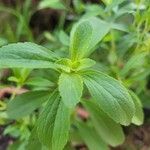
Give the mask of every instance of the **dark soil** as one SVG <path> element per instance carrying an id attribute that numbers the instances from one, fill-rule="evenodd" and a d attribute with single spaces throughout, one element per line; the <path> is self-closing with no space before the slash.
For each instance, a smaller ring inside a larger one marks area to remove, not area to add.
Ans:
<path id="1" fill-rule="evenodd" d="M 0 126 L 0 150 L 6 150 L 7 146 L 13 142 L 13 138 L 12 138 L 9 136 L 3 136 L 3 134 L 2 134 L 5 128 L 5 126 Z"/>
<path id="2" fill-rule="evenodd" d="M 44 31 L 50 31 L 54 30 L 58 23 L 60 13 L 59 15 L 59 11 L 51 9 L 46 9 L 44 10 L 40 10 L 34 13 L 32 17 L 31 16 L 30 26 L 32 30 L 34 35 L 37 35 L 43 32 Z"/>
<path id="3" fill-rule="evenodd" d="M 128 149 L 135 150 L 150 150 L 150 123 L 147 123 L 140 127 L 137 127 L 133 126 L 128 129 L 128 134 L 126 136 L 126 140 L 123 145 L 120 146 L 116 148 L 112 148 L 112 150 L 130 150 Z"/>

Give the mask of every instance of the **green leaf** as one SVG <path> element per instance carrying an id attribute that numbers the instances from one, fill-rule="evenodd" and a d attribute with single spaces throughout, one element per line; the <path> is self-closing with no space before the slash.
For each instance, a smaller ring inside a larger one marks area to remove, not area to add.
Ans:
<path id="1" fill-rule="evenodd" d="M 8 81 L 16 82 L 18 85 L 22 87 L 30 74 L 32 70 L 31 69 L 23 68 L 14 68 L 12 69 L 13 73 L 13 76 L 10 76 L 8 79 Z"/>
<path id="2" fill-rule="evenodd" d="M 121 126 L 114 121 L 103 112 L 101 108 L 97 105 L 97 103 L 91 100 L 89 100 L 82 103 L 84 104 L 84 105 L 87 109 L 90 114 L 93 124 L 98 133 L 105 142 L 113 146 L 116 146 L 122 144 L 125 138 Z"/>
<path id="3" fill-rule="evenodd" d="M 8 81 L 10 81 L 14 82 L 19 83 L 19 79 L 18 79 L 14 76 L 10 76 L 8 79 Z"/>
<path id="4" fill-rule="evenodd" d="M 0 37 L 0 47 L 7 44 L 8 43 L 7 39 Z"/>
<path id="5" fill-rule="evenodd" d="M 72 147 L 70 143 L 68 143 L 63 150 L 74 150 L 74 148 Z"/>
<path id="6" fill-rule="evenodd" d="M 128 27 L 123 24 L 116 23 L 112 23 L 112 29 L 121 30 L 119 31 L 129 32 L 129 31 Z"/>
<path id="7" fill-rule="evenodd" d="M 111 1 L 107 3 L 108 0 L 104 0 L 108 5 L 105 10 L 108 11 L 112 10 L 113 8 L 118 6 L 119 5 L 125 1 L 123 0 L 109 0 Z"/>
<path id="8" fill-rule="evenodd" d="M 29 138 L 28 143 L 26 147 L 27 150 L 42 150 L 42 145 L 39 140 L 38 137 L 37 132 L 37 128 L 36 127 L 34 128 L 33 129 Z"/>
<path id="9" fill-rule="evenodd" d="M 79 65 L 76 70 L 78 71 L 89 68 L 95 65 L 97 63 L 93 60 L 88 58 L 83 58 L 85 59 L 81 59 L 79 62 Z"/>
<path id="10" fill-rule="evenodd" d="M 25 116 L 30 114 L 33 111 L 42 105 L 42 103 L 46 101 L 50 95 L 50 92 L 48 91 L 30 91 L 32 92 L 28 92 L 23 94 L 16 97 L 8 103 L 7 110 L 8 117 L 13 119 L 17 119 Z"/>
<path id="11" fill-rule="evenodd" d="M 31 77 L 33 78 L 29 78 L 26 82 L 26 85 L 29 85 L 41 87 L 49 87 L 54 86 L 54 83 L 49 80 L 45 78 L 39 77 Z"/>
<path id="12" fill-rule="evenodd" d="M 82 14 L 82 19 L 84 19 L 85 17 L 85 19 L 96 16 L 100 16 L 101 18 L 105 18 L 106 16 L 106 12 L 105 14 L 104 10 L 101 5 L 97 4 L 89 4 L 91 5 L 87 5 L 86 8 L 86 12 L 85 12 L 83 16 Z"/>
<path id="13" fill-rule="evenodd" d="M 150 92 L 146 92 L 144 91 L 142 92 L 141 92 L 139 96 L 141 101 L 144 108 L 149 109 L 150 109 Z"/>
<path id="14" fill-rule="evenodd" d="M 59 39 L 61 43 L 65 46 L 69 46 L 69 41 L 70 43 L 69 39 L 70 40 L 68 35 L 62 30 L 61 30 L 59 34 Z"/>
<path id="15" fill-rule="evenodd" d="M 65 9 L 65 7 L 61 1 L 59 0 L 45 0 L 41 1 L 39 5 L 39 9 L 49 8 L 58 9 Z"/>
<path id="16" fill-rule="evenodd" d="M 77 14 L 82 14 L 80 13 L 84 12 L 85 6 L 84 2 L 81 0 L 74 0 L 76 1 L 72 1 L 74 10 Z"/>
<path id="17" fill-rule="evenodd" d="M 126 88 L 118 81 L 109 76 L 106 75 L 100 72 L 94 71 L 87 71 L 83 73 L 84 82 L 88 88 L 92 96 L 97 102 L 100 106 L 103 111 L 110 117 L 118 123 L 122 124 L 123 125 L 128 125 L 130 124 L 135 111 L 134 104 Z"/>
<path id="18" fill-rule="evenodd" d="M 83 59 L 72 62 L 70 59 L 66 58 L 61 58 L 63 59 L 60 59 L 54 63 L 57 65 L 57 68 L 63 70 L 65 72 L 69 73 L 73 71 L 75 72 L 89 68 L 95 65 L 97 63 L 93 60 L 88 58 L 83 58 Z"/>
<path id="19" fill-rule="evenodd" d="M 79 121 L 77 125 L 79 132 L 79 133 L 81 137 L 89 149 L 90 150 L 109 150 L 108 146 L 106 144 L 101 138 L 97 132 L 93 127 L 87 125 L 87 124 L 80 122 Z"/>
<path id="20" fill-rule="evenodd" d="M 144 119 L 144 115 L 142 107 L 142 104 L 140 100 L 136 94 L 131 91 L 130 90 L 130 94 L 133 100 L 135 107 L 135 113 L 132 119 L 132 123 L 137 124 L 135 125 L 139 125 L 143 124 Z"/>
<path id="21" fill-rule="evenodd" d="M 52 61 L 56 60 L 56 56 L 50 51 L 49 51 L 45 48 L 36 44 L 35 44 L 28 42 L 24 42 L 26 43 L 22 43 L 10 44 L 6 46 L 1 47 L 0 50 L 0 68 L 54 68 L 55 70 L 55 66 Z"/>
<path id="22" fill-rule="evenodd" d="M 68 134 L 70 126 L 70 110 L 63 104 L 57 91 L 53 93 L 48 102 L 46 106 L 41 114 L 39 119 L 37 123 L 37 131 L 40 142 L 45 145 L 51 150 L 62 150 L 67 142 L 68 138 Z"/>
<path id="23" fill-rule="evenodd" d="M 74 26 L 71 32 L 71 36 L 70 47 L 71 56 L 72 60 L 75 60 L 83 58 L 89 56 L 94 50 L 93 48 L 101 41 L 104 36 L 108 33 L 110 29 L 110 25 L 102 20 L 99 19 L 95 17 L 93 17 L 86 20 L 82 20 Z"/>
<path id="24" fill-rule="evenodd" d="M 64 71 L 69 73 L 71 71 L 70 67 L 71 63 L 71 60 L 67 58 L 62 58 L 55 62 L 55 64 L 56 64 L 58 69 L 62 70 L 62 73 Z"/>
<path id="25" fill-rule="evenodd" d="M 137 54 L 135 55 L 130 58 L 127 62 L 123 68 L 120 73 L 122 76 L 126 76 L 127 74 L 127 72 L 128 74 L 130 70 L 141 66 L 145 63 L 145 57 L 146 57 L 148 53 L 147 52 L 143 52 L 139 54 Z"/>
<path id="26" fill-rule="evenodd" d="M 68 73 L 63 73 L 60 75 L 59 82 L 59 88 L 60 94 L 64 103 L 67 107 L 71 108 L 75 107 L 78 102 L 79 102 L 82 95 L 83 86 L 83 82 L 81 78 L 78 74 L 73 73 L 67 74 Z"/>

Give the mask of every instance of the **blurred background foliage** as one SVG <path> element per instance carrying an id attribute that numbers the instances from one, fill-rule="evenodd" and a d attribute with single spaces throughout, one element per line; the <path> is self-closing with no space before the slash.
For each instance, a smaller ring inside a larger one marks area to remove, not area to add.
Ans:
<path id="1" fill-rule="evenodd" d="M 150 0 L 0 0 L 0 47 L 9 43 L 29 41 L 42 45 L 62 56 L 66 56 L 69 48 L 69 35 L 73 24 L 81 19 L 96 16 L 109 23 L 113 28 L 101 42 L 97 45 L 96 50 L 91 56 L 91 58 L 97 61 L 95 68 L 112 76 L 117 79 L 122 81 L 126 87 L 133 90 L 138 96 L 142 102 L 145 115 L 145 121 L 143 126 L 139 127 L 132 126 L 124 128 L 126 135 L 126 140 L 124 144 L 117 148 L 111 148 L 118 150 L 150 150 L 150 32 Z M 0 150 L 24 150 L 32 128 L 38 116 L 40 110 L 36 110 L 34 113 L 16 121 L 10 119 L 6 114 L 7 102 L 12 99 L 17 95 L 25 92 L 29 90 L 43 90 L 48 89 L 53 90 L 57 83 L 58 78 L 58 74 L 51 70 L 46 70 L 12 69 L 4 69 L 0 71 Z M 90 150 L 90 144 L 87 142 L 97 142 L 90 139 L 85 139 L 85 137 L 90 137 L 86 132 L 86 130 L 90 131 L 92 136 L 95 131 L 89 126 L 83 122 L 84 126 L 87 125 L 87 129 L 80 123 L 80 128 L 85 136 L 81 136 L 79 131 L 76 128 L 76 121 L 72 127 L 70 135 L 70 141 L 65 150 L 77 149 L 82 150 L 89 148 Z M 76 120 L 80 119 L 84 120 L 87 116 L 86 112 L 79 106 L 76 111 L 77 115 Z"/>

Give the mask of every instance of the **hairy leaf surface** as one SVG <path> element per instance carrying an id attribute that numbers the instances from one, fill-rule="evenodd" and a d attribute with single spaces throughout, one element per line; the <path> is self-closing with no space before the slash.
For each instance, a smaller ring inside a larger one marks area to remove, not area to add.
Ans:
<path id="1" fill-rule="evenodd" d="M 70 48 L 71 56 L 73 60 L 80 59 L 89 56 L 93 51 L 93 49 L 102 39 L 109 31 L 110 29 L 110 25 L 107 23 L 95 17 L 93 17 L 87 20 L 82 20 L 74 26 L 71 32 L 71 37 Z"/>
<path id="2" fill-rule="evenodd" d="M 86 69 L 91 67 L 95 65 L 97 63 L 93 60 L 88 58 L 83 58 L 85 59 L 81 59 L 80 62 L 79 60 L 80 64 L 76 70 L 78 71 Z"/>
<path id="3" fill-rule="evenodd" d="M 33 129 L 29 138 L 28 143 L 26 147 L 27 150 L 34 150 L 34 149 L 38 150 L 42 150 L 42 145 L 39 140 L 38 138 L 37 131 L 36 127 L 34 128 Z"/>
<path id="4" fill-rule="evenodd" d="M 78 74 L 70 73 L 72 74 L 62 73 L 59 79 L 59 88 L 60 94 L 64 103 L 67 107 L 72 108 L 79 102 L 82 95 L 83 86 L 83 82 L 81 78 Z"/>
<path id="5" fill-rule="evenodd" d="M 118 81 L 109 76 L 104 74 L 100 72 L 94 71 L 87 71 L 83 73 L 83 75 L 84 81 L 89 90 L 89 91 L 94 99 L 95 99 L 100 106 L 102 110 L 106 113 L 113 119 L 117 122 L 123 125 L 128 125 L 130 124 L 135 111 L 134 104 L 131 97 L 125 87 Z"/>
<path id="6" fill-rule="evenodd" d="M 11 44 L 4 46 L 0 48 L 0 68 L 55 68 L 54 64 L 51 62 L 53 61 L 57 58 L 56 57 L 51 51 L 49 51 L 45 48 L 36 44 L 28 42 L 24 42 L 26 43 L 19 43 Z"/>
<path id="7" fill-rule="evenodd" d="M 7 113 L 9 117 L 9 118 L 16 119 L 23 117 L 30 114 L 33 111 L 42 105 L 42 103 L 43 103 L 49 98 L 50 94 L 50 92 L 48 91 L 30 91 L 32 92 L 28 92 L 23 94 L 16 97 L 8 103 L 7 112 Z"/>
<path id="8" fill-rule="evenodd" d="M 62 150 L 67 142 L 68 138 L 68 134 L 70 126 L 70 110 L 64 105 L 60 99 L 58 92 L 54 92 L 50 98 L 46 106 L 41 114 L 39 119 L 37 123 L 37 131 L 40 142 L 45 145 L 51 150 Z"/>
<path id="9" fill-rule="evenodd" d="M 136 124 L 137 125 L 141 125 L 143 123 L 144 119 L 144 115 L 141 102 L 137 95 L 131 91 L 130 90 L 130 94 L 133 100 L 135 107 L 135 113 L 132 119 L 132 123 Z"/>

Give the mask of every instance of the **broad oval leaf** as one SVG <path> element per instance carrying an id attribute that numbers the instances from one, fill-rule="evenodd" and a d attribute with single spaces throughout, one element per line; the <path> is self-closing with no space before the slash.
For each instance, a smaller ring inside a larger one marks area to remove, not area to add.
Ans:
<path id="1" fill-rule="evenodd" d="M 93 51 L 93 49 L 102 39 L 109 31 L 111 27 L 110 24 L 106 23 L 106 22 L 95 17 L 93 17 L 86 20 L 82 20 L 74 26 L 71 32 L 70 47 L 71 56 L 72 60 L 75 60 L 83 58 L 89 56 Z"/>
<path id="2" fill-rule="evenodd" d="M 137 68 L 141 66 L 145 63 L 145 57 L 146 57 L 148 53 L 147 52 L 143 52 L 138 54 L 137 54 L 131 57 L 127 62 L 123 68 L 120 73 L 122 76 L 126 76 L 129 72 L 131 69 Z"/>
<path id="3" fill-rule="evenodd" d="M 94 71 L 87 71 L 83 73 L 84 82 L 88 88 L 92 96 L 98 103 L 103 111 L 108 114 L 109 118 L 110 117 L 117 122 L 123 125 L 128 125 L 130 124 L 135 111 L 134 103 L 133 103 L 132 99 L 127 90 L 120 82 L 111 77 L 100 72 Z"/>
<path id="4" fill-rule="evenodd" d="M 37 128 L 36 127 L 32 129 L 31 134 L 28 140 L 28 143 L 26 147 L 27 150 L 34 150 L 34 149 L 38 150 L 42 150 L 42 145 L 39 140 L 38 137 L 37 132 Z"/>
<path id="5" fill-rule="evenodd" d="M 67 142 L 68 138 L 68 134 L 70 126 L 70 110 L 63 104 L 57 91 L 53 93 L 40 116 L 40 117 L 37 123 L 37 131 L 40 142 L 45 145 L 51 150 L 62 150 Z"/>
<path id="6" fill-rule="evenodd" d="M 113 120 L 109 117 L 108 116 L 107 114 L 103 112 L 101 108 L 98 106 L 96 102 L 93 101 L 95 100 L 88 100 L 83 103 L 84 105 L 87 109 L 90 114 L 92 121 L 93 124 L 98 133 L 104 141 L 110 145 L 115 146 L 122 144 L 125 138 L 124 135 L 123 131 L 120 125 L 118 124 Z"/>
<path id="7" fill-rule="evenodd" d="M 78 74 L 73 73 L 67 74 L 68 73 L 63 73 L 60 75 L 59 82 L 59 88 L 60 94 L 64 103 L 67 107 L 71 108 L 75 107 L 75 105 L 79 102 L 82 95 L 83 86 L 83 82 L 81 78 Z"/>
<path id="8" fill-rule="evenodd" d="M 49 95 L 50 97 L 50 92 L 48 91 L 30 91 L 32 92 L 28 92 L 23 94 L 16 97 L 8 103 L 7 110 L 8 117 L 13 119 L 17 119 L 25 116 L 30 114 L 31 113 L 36 109 L 42 105 L 42 103 L 44 103 L 47 99 L 48 101 Z"/>
<path id="9" fill-rule="evenodd" d="M 55 66 L 52 61 L 56 60 L 57 57 L 50 51 L 49 51 L 45 48 L 36 44 L 28 42 L 24 42 L 26 43 L 19 43 L 11 44 L 4 46 L 0 48 L 0 68 L 55 68 Z"/>
<path id="10" fill-rule="evenodd" d="M 141 125 L 143 123 L 144 119 L 144 115 L 142 107 L 142 104 L 140 100 L 136 94 L 134 92 L 130 91 L 130 94 L 133 100 L 135 107 L 135 113 L 132 119 L 132 123 L 136 124 L 137 125 Z"/>

